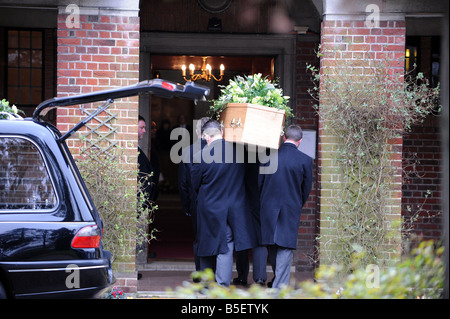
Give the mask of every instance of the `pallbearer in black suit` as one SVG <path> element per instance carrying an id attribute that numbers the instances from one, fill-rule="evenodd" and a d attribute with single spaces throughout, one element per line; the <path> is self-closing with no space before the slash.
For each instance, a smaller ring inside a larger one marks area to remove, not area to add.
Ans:
<path id="1" fill-rule="evenodd" d="M 196 251 L 197 251 L 196 244 L 197 223 L 196 204 L 196 197 L 197 195 L 192 186 L 191 179 L 191 173 L 190 171 L 192 166 L 194 153 L 199 152 L 203 149 L 207 142 L 201 137 L 201 128 L 209 119 L 208 117 L 204 117 L 197 121 L 195 133 L 196 132 L 198 138 L 197 141 L 184 149 L 182 151 L 181 161 L 179 165 L 178 181 L 181 201 L 183 209 L 186 215 L 191 216 L 194 235 L 194 258 L 196 270 L 200 270 L 200 266 Z"/>
<path id="2" fill-rule="evenodd" d="M 290 268 L 292 261 L 292 252 L 297 246 L 297 239 L 300 221 L 301 210 L 308 198 L 312 185 L 312 158 L 297 149 L 304 134 L 298 125 L 291 125 L 286 130 L 284 137 L 284 142 L 280 147 L 277 157 L 278 167 L 272 174 L 260 174 L 259 182 L 261 191 L 260 200 L 261 228 L 262 244 L 269 246 L 269 257 L 275 274 L 275 278 L 272 287 L 279 288 L 283 285 L 288 285 L 290 277 Z"/>
<path id="3" fill-rule="evenodd" d="M 142 149 L 138 146 L 138 171 L 137 182 L 140 183 L 140 190 L 145 195 L 145 199 L 153 203 L 157 200 L 158 190 L 157 190 L 160 172 L 159 163 L 156 153 L 151 145 L 150 154 L 151 160 L 146 156 Z M 144 136 L 146 132 L 146 121 L 142 116 L 138 116 L 138 139 L 141 140 Z M 153 258 L 157 256 L 154 252 L 148 251 L 147 254 L 149 258 Z M 156 128 L 156 123 L 152 122 L 152 135 Z M 150 234 L 153 228 L 153 224 L 149 224 L 148 233 Z M 144 208 L 151 208 L 149 203 L 145 202 Z M 141 279 L 141 274 L 138 274 L 138 279 Z"/>
<path id="4" fill-rule="evenodd" d="M 153 151 L 153 145 L 149 152 L 151 155 L 151 159 L 150 161 L 138 144 L 138 166 L 139 172 L 138 179 L 142 184 L 143 191 L 147 193 L 147 197 L 150 201 L 154 202 L 157 197 L 157 190 L 159 179 L 160 172 L 159 163 L 157 157 L 156 152 Z M 146 124 L 145 119 L 141 116 L 139 116 L 138 121 L 138 137 L 140 141 L 146 132 Z M 152 121 L 152 131 L 153 129 L 153 125 L 157 126 Z"/>
<path id="5" fill-rule="evenodd" d="M 201 269 L 208 268 L 215 258 L 216 260 L 216 281 L 221 285 L 226 286 L 230 285 L 233 265 L 233 248 L 238 251 L 254 248 L 257 244 L 256 230 L 246 198 L 245 181 L 245 153 L 244 146 L 226 142 L 222 137 L 222 130 L 219 123 L 214 120 L 210 120 L 202 127 L 202 134 L 208 145 L 199 153 L 194 156 L 194 163 L 191 170 L 191 176 L 192 184 L 197 193 L 197 254 L 200 258 Z"/>

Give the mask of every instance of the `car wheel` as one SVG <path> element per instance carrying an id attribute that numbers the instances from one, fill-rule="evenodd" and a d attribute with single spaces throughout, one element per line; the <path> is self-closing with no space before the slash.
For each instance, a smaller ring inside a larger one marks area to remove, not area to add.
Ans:
<path id="1" fill-rule="evenodd" d="M 0 281 L 0 299 L 7 299 L 7 295 L 3 285 Z"/>

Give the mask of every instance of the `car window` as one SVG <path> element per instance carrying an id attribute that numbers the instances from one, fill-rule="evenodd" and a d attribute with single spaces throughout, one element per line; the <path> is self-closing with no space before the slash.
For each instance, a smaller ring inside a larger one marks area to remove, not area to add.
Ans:
<path id="1" fill-rule="evenodd" d="M 48 170 L 48 168 L 39 148 L 32 141 L 22 137 L 8 136 L 0 136 L 0 213 L 4 212 L 13 211 L 35 212 L 50 211 L 56 207 L 58 201 L 53 182 Z"/>

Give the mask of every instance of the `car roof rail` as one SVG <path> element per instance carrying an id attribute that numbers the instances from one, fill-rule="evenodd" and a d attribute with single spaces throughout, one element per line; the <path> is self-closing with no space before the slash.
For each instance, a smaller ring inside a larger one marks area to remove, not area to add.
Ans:
<path id="1" fill-rule="evenodd" d="M 33 114 L 33 120 L 40 121 L 48 112 L 54 108 L 110 100 L 127 97 L 145 93 L 168 98 L 179 97 L 193 100 L 196 102 L 199 100 L 205 100 L 211 90 L 208 87 L 196 84 L 195 82 L 189 81 L 184 85 L 161 79 L 155 79 L 142 81 L 134 85 L 119 88 L 100 91 L 65 97 L 57 97 L 44 101 L 38 105 Z"/>

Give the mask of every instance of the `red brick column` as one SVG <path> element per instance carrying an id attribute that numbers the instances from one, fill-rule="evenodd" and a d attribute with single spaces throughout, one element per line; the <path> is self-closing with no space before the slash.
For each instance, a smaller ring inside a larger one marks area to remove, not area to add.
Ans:
<path id="1" fill-rule="evenodd" d="M 321 42 L 323 48 L 341 50 L 341 56 L 337 56 L 338 59 L 359 60 L 367 64 L 370 60 L 380 60 L 387 58 L 398 61 L 397 65 L 392 65 L 392 69 L 398 72 L 404 72 L 405 39 L 406 33 L 405 21 L 378 21 L 378 27 L 373 27 L 367 26 L 367 22 L 363 20 L 347 21 L 334 21 L 325 20 L 322 25 L 322 38 Z M 324 57 L 321 61 L 322 68 L 332 65 L 329 57 Z"/>
<path id="2" fill-rule="evenodd" d="M 137 83 L 139 79 L 139 17 L 114 16 L 80 15 L 80 28 L 67 28 L 66 23 L 67 14 L 59 14 L 58 19 L 57 42 L 57 96 L 65 96 L 90 92 L 129 85 Z M 137 130 L 135 122 L 138 115 L 137 98 L 134 97 L 115 102 L 115 108 L 119 110 L 119 118 L 118 125 L 122 127 L 120 140 L 136 142 L 137 138 Z M 77 108 L 66 108 L 58 110 L 57 126 L 61 131 L 65 131 L 79 120 L 77 119 L 82 115 Z M 68 145 L 74 147 L 74 142 Z"/>
<path id="3" fill-rule="evenodd" d="M 352 64 L 361 67 L 361 72 L 365 72 L 367 68 L 379 65 L 383 59 L 387 58 L 392 61 L 389 74 L 403 74 L 404 70 L 405 39 L 406 29 L 404 20 L 381 21 L 375 26 L 368 24 L 363 15 L 357 16 L 353 19 L 345 18 L 339 19 L 339 15 L 335 15 L 333 21 L 325 18 L 322 24 L 321 44 L 323 51 L 329 51 L 320 59 L 321 74 L 330 74 L 333 67 L 350 60 Z M 337 147 L 339 142 L 338 138 L 329 134 L 323 122 L 319 121 L 319 160 L 320 206 L 321 213 L 320 222 L 320 230 L 321 240 L 320 245 L 321 263 L 327 264 L 333 261 L 327 258 L 337 247 L 327 243 L 332 243 L 336 225 L 332 223 L 337 217 L 333 204 L 339 196 L 339 171 L 336 165 L 334 151 Z M 400 223 L 402 191 L 402 153 L 403 141 L 401 137 L 390 141 L 394 151 L 391 158 L 392 165 L 395 169 L 395 182 L 391 185 L 388 211 L 385 219 Z M 400 231 L 392 238 L 388 239 L 379 262 L 384 265 L 391 261 L 399 258 Z"/>
<path id="4" fill-rule="evenodd" d="M 74 24 L 67 23 L 68 14 L 62 13 L 58 14 L 57 45 L 57 94 L 61 97 L 136 84 L 139 79 L 139 53 L 140 25 L 138 16 L 114 15 L 110 10 L 108 14 L 101 14 L 101 10 L 97 9 L 98 14 L 79 14 L 79 26 L 74 27 Z M 114 124 L 118 129 L 113 138 L 124 152 L 130 172 L 137 170 L 137 132 L 138 100 L 137 96 L 116 100 L 110 108 L 111 112 L 117 114 L 117 119 Z M 137 292 L 137 282 L 135 266 L 135 254 L 128 256 L 122 256 L 114 266 L 117 280 L 116 285 L 124 288 L 124 292 Z M 64 133 L 86 116 L 81 111 L 79 106 L 60 108 L 57 112 L 57 126 Z M 73 154 L 77 156 L 81 143 L 77 134 L 73 136 L 67 142 Z M 130 181 L 130 187 L 135 187 L 136 180 L 134 176 Z M 94 12 L 91 7 L 88 12 Z M 94 106 L 84 106 L 89 109 Z"/>

